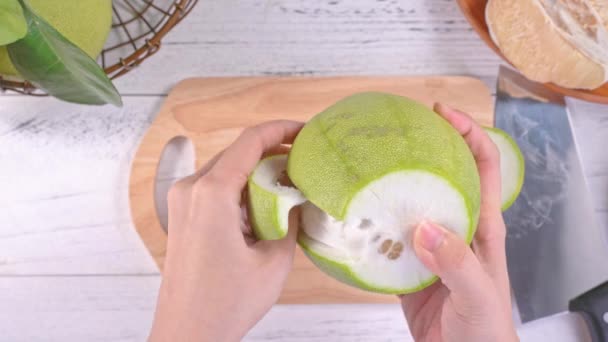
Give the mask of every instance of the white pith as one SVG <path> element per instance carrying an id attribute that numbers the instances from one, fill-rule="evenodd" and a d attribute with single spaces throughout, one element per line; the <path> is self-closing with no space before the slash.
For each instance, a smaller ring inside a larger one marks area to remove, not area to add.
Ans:
<path id="1" fill-rule="evenodd" d="M 293 187 L 285 186 L 279 184 L 279 178 L 282 172 L 285 171 L 287 163 L 287 155 L 278 155 L 264 159 L 255 169 L 252 179 L 255 184 L 272 193 L 271 196 L 277 196 L 277 205 L 278 209 L 275 214 L 279 223 L 279 229 L 286 232 L 288 228 L 289 212 L 294 206 L 304 203 L 306 199 L 299 190 Z"/>
<path id="2" fill-rule="evenodd" d="M 519 190 L 519 181 L 521 178 L 521 172 L 523 172 L 523 165 L 520 165 L 520 160 L 514 146 L 502 135 L 491 130 L 487 130 L 488 135 L 497 147 L 499 151 L 500 157 L 501 187 L 501 203 L 503 206 L 515 196 Z"/>
<path id="3" fill-rule="evenodd" d="M 390 173 L 372 182 L 356 194 L 350 203 L 344 221 L 338 221 L 309 202 L 302 206 L 301 228 L 307 235 L 306 243 L 314 252 L 326 258 L 348 266 L 359 279 L 376 288 L 413 289 L 430 280 L 433 275 L 417 258 L 412 248 L 412 235 L 418 224 L 424 220 L 428 220 L 444 226 L 464 239 L 467 235 L 471 222 L 464 198 L 453 186 L 444 179 L 430 172 L 418 170 L 409 170 Z M 386 239 L 402 242 L 404 248 L 399 257 L 393 260 L 379 252 L 379 248 Z"/>

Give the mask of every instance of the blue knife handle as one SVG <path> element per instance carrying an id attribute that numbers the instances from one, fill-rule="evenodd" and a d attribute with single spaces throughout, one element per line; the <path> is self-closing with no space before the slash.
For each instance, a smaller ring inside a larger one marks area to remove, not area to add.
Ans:
<path id="1" fill-rule="evenodd" d="M 573 299 L 569 303 L 569 311 L 580 313 L 586 322 L 593 342 L 604 342 L 608 341 L 608 281 L 603 283 Z"/>

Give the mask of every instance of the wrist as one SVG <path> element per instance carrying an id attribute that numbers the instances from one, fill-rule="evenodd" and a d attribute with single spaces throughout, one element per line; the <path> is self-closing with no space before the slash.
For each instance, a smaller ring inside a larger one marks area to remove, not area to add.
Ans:
<path id="1" fill-rule="evenodd" d="M 156 313 L 150 335 L 149 341 L 155 342 L 176 341 L 238 341 L 245 335 L 247 331 L 242 332 L 238 328 L 239 324 L 227 326 L 230 322 L 230 315 L 218 312 L 214 308 L 221 307 L 219 304 L 214 306 L 214 300 L 210 298 L 198 298 L 196 301 L 188 300 L 192 296 L 181 296 L 177 294 L 168 293 L 164 285 L 159 292 L 159 297 L 157 305 Z M 193 305 L 193 302 L 200 303 L 207 303 L 207 305 L 199 306 Z"/>

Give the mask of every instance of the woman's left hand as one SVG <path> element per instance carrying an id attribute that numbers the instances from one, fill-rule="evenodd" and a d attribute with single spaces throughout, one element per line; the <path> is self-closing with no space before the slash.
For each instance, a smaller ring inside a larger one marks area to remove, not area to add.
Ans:
<path id="1" fill-rule="evenodd" d="M 242 194 L 246 186 L 248 177 L 264 154 L 283 144 L 290 144 L 302 127 L 302 123 L 290 121 L 272 121 L 246 129 L 232 145 L 212 159 L 205 167 L 195 174 L 177 182 L 171 189 L 168 196 L 169 229 L 167 252 L 158 303 L 150 340 L 155 341 L 238 341 L 264 316 L 278 299 L 293 261 L 297 232 L 297 211 L 292 212 L 288 234 L 285 239 L 274 241 L 256 241 L 252 235 Z"/>

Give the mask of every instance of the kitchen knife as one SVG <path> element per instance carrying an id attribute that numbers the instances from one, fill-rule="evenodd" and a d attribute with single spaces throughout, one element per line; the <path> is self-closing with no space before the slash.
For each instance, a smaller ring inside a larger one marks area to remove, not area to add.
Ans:
<path id="1" fill-rule="evenodd" d="M 507 257 L 512 289 L 523 322 L 566 311 L 570 300 L 608 280 L 608 244 L 606 235 L 596 223 L 570 122 L 564 98 L 504 67 L 499 70 L 495 111 L 495 125 L 508 133 L 516 140 L 525 158 L 526 174 L 521 194 L 511 208 L 504 213 L 507 230 Z M 585 310 L 575 299 L 571 310 Z M 606 315 L 595 320 L 608 320 Z"/>
<path id="2" fill-rule="evenodd" d="M 608 281 L 570 301 L 569 306 L 570 312 L 564 312 L 529 322 L 518 327 L 517 332 L 522 342 L 533 341 L 588 342 L 586 341 L 599 342 L 603 342 L 608 341 Z"/>

